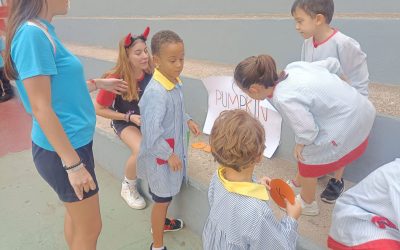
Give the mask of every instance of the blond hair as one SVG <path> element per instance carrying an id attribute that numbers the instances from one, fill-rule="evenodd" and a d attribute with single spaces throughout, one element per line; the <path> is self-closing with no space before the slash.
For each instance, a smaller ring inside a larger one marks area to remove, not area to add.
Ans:
<path id="1" fill-rule="evenodd" d="M 241 169 L 246 168 L 255 164 L 258 162 L 265 148 L 265 132 L 260 122 L 245 111 L 241 110 L 232 110 L 228 111 L 223 111 L 216 120 L 212 129 L 210 137 L 210 142 L 212 154 L 217 162 L 225 167 L 229 167 L 239 172 Z"/>
<path id="2" fill-rule="evenodd" d="M 134 46 L 138 41 L 146 42 L 141 39 L 139 39 L 131 44 L 131 46 L 125 49 L 125 37 L 119 41 L 119 52 L 117 62 L 115 67 L 109 71 L 105 73 L 102 77 L 104 78 L 112 76 L 117 76 L 121 78 L 128 83 L 128 89 L 126 93 L 122 94 L 122 98 L 127 101 L 139 100 L 138 87 L 138 81 L 132 77 L 134 69 L 133 69 L 128 57 L 128 49 Z M 154 72 L 154 68 L 150 53 L 149 52 L 148 68 L 145 72 L 148 74 L 152 74 Z"/>

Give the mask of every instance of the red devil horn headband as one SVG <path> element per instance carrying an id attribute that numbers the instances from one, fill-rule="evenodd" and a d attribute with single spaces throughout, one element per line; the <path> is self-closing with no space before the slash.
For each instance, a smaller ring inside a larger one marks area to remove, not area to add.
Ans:
<path id="1" fill-rule="evenodd" d="M 147 26 L 142 35 L 146 40 L 150 32 L 150 28 L 148 27 Z"/>
<path id="2" fill-rule="evenodd" d="M 132 34 L 130 33 L 125 37 L 124 44 L 125 48 L 129 48 L 137 39 L 142 39 L 140 40 L 146 41 L 148 36 L 150 32 L 150 28 L 148 27 L 146 27 L 146 28 L 142 34 L 138 36 L 132 36 Z"/>
<path id="3" fill-rule="evenodd" d="M 124 43 L 125 47 L 129 47 L 130 46 L 132 42 L 131 41 L 132 36 L 130 32 L 125 38 L 125 39 Z"/>

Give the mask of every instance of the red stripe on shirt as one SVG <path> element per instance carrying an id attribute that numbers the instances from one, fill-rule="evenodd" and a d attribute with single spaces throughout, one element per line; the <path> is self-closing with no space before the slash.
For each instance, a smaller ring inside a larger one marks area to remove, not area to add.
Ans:
<path id="1" fill-rule="evenodd" d="M 102 89 L 100 89 L 96 97 L 96 102 L 101 105 L 106 107 L 110 107 L 113 103 L 116 97 L 116 94 L 113 93 Z M 106 77 L 107 78 L 115 78 L 119 79 L 120 77 L 117 75 L 111 74 Z"/>
<path id="2" fill-rule="evenodd" d="M 313 44 L 314 48 L 316 48 L 321 45 L 325 43 L 331 39 L 338 31 L 337 29 L 333 29 L 333 33 L 327 38 L 321 42 L 318 42 L 313 39 Z"/>

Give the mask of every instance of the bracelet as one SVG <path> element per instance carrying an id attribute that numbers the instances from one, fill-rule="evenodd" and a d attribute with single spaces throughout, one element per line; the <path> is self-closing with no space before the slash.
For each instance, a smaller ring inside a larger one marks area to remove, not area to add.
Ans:
<path id="1" fill-rule="evenodd" d="M 130 120 L 131 114 L 132 116 L 135 112 L 132 110 L 128 111 L 125 115 L 125 118 L 126 122 L 131 122 L 131 118 Z"/>
<path id="2" fill-rule="evenodd" d="M 82 164 L 82 160 L 80 158 L 79 162 L 70 166 L 64 166 L 64 169 L 68 171 L 69 170 L 77 167 Z"/>
<path id="3" fill-rule="evenodd" d="M 84 163 L 82 162 L 80 162 L 82 163 L 77 166 L 71 169 L 66 169 L 67 174 L 76 172 L 80 170 L 80 169 L 84 167 Z"/>

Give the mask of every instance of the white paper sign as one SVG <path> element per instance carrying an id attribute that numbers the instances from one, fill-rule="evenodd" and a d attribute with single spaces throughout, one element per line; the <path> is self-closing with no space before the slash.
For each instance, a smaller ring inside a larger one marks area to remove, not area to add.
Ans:
<path id="1" fill-rule="evenodd" d="M 270 103 L 268 100 L 258 101 L 253 99 L 248 96 L 234 84 L 234 80 L 233 77 L 225 76 L 219 76 L 215 77 L 209 77 L 202 80 L 208 92 L 208 111 L 206 120 L 203 131 L 206 134 L 210 134 L 215 120 L 223 110 L 227 110 L 240 109 L 245 110 L 251 114 L 261 122 L 264 127 L 266 135 L 266 148 L 264 152 L 264 156 L 271 158 L 279 145 L 280 140 L 282 117 Z"/>

